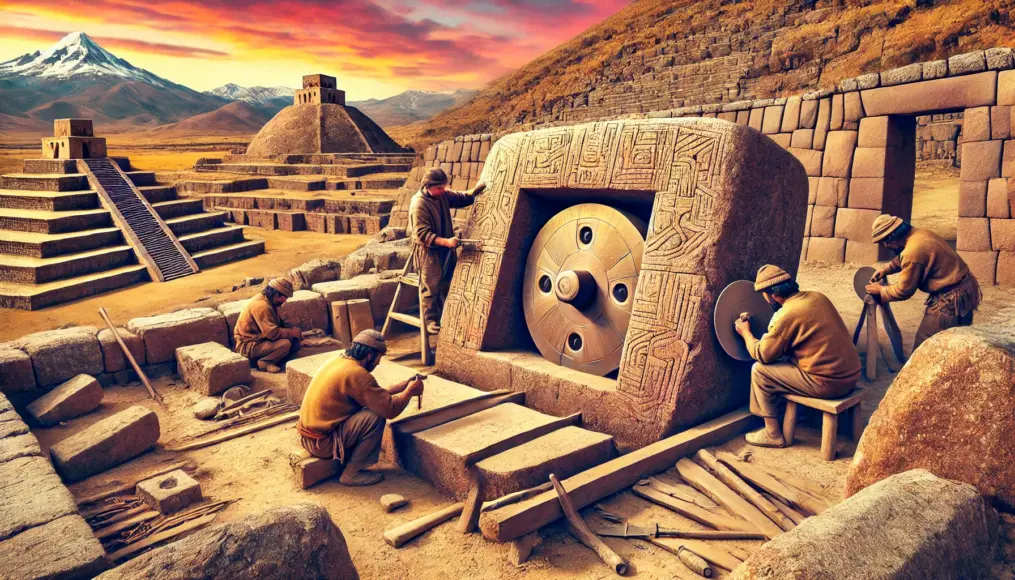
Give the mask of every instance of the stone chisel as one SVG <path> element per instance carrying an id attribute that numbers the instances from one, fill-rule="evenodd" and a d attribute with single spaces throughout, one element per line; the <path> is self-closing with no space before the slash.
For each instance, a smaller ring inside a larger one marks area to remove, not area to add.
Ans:
<path id="1" fill-rule="evenodd" d="M 634 538 L 642 538 L 665 537 L 684 539 L 723 540 L 768 540 L 764 534 L 753 532 L 732 531 L 696 530 L 681 530 L 661 527 L 657 524 L 652 526 L 637 526 L 624 523 L 620 524 L 604 524 L 593 530 L 597 535 L 611 537 Z"/>

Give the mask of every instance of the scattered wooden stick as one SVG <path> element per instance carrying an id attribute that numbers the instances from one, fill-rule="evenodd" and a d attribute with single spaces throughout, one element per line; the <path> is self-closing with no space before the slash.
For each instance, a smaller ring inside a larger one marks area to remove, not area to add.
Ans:
<path id="1" fill-rule="evenodd" d="M 538 486 L 506 495 L 494 500 L 484 503 L 480 511 L 485 512 L 501 508 L 505 506 L 523 501 L 526 499 L 536 496 L 553 489 L 552 482 L 547 482 Z"/>
<path id="2" fill-rule="evenodd" d="M 476 531 L 481 510 L 482 504 L 482 488 L 483 484 L 482 477 L 479 473 L 474 470 L 471 476 L 470 490 L 464 505 L 463 510 L 457 528 L 461 533 L 466 534 Z"/>
<path id="3" fill-rule="evenodd" d="M 146 505 L 140 505 L 138 506 L 121 512 L 107 519 L 103 519 L 97 522 L 87 522 L 93 526 L 100 526 L 104 527 L 136 516 L 148 510 L 150 508 Z"/>
<path id="4" fill-rule="evenodd" d="M 805 517 L 801 514 L 770 494 L 764 493 L 763 496 L 779 509 L 782 513 L 796 525 L 799 525 Z"/>
<path id="5" fill-rule="evenodd" d="M 395 548 L 399 548 L 414 538 L 444 522 L 457 516 L 463 511 L 464 504 L 459 502 L 436 512 L 427 515 L 387 531 L 383 535 L 385 542 Z"/>
<path id="6" fill-rule="evenodd" d="M 142 513 L 134 517 L 115 524 L 94 530 L 94 534 L 97 539 L 102 540 L 106 539 L 134 526 L 142 524 L 148 521 L 160 517 L 159 512 L 150 510 Z"/>
<path id="7" fill-rule="evenodd" d="M 134 490 L 138 482 L 153 478 L 179 469 L 183 469 L 189 471 L 196 469 L 196 464 L 190 460 L 183 462 L 177 462 L 170 465 L 151 472 L 134 481 L 126 482 L 109 490 L 86 497 L 77 502 L 79 509 L 83 506 L 94 504 L 124 493 L 130 492 Z"/>
<path id="8" fill-rule="evenodd" d="M 104 308 L 100 306 L 99 312 L 121 349 L 148 391 L 151 398 L 155 400 L 160 406 L 165 406 L 161 396 L 157 393 L 147 377 L 138 364 L 110 319 Z"/>
<path id="9" fill-rule="evenodd" d="M 537 532 L 533 531 L 521 537 L 511 541 L 508 556 L 508 560 L 513 566 L 518 567 L 528 560 L 535 546 L 540 543 L 540 538 Z"/>
<path id="10" fill-rule="evenodd" d="M 703 493 L 733 513 L 746 519 L 770 539 L 783 533 L 782 529 L 769 519 L 759 510 L 700 466 L 689 459 L 684 458 L 677 462 L 677 469 L 682 478 Z"/>
<path id="11" fill-rule="evenodd" d="M 741 461 L 733 455 L 727 452 L 719 452 L 716 457 L 739 475 L 753 484 L 791 506 L 802 509 L 810 514 L 818 515 L 830 507 L 827 501 L 817 498 L 805 492 L 788 486 L 774 477 L 751 464 Z"/>
<path id="12" fill-rule="evenodd" d="M 737 546 L 731 544 L 727 544 L 723 546 L 730 554 L 744 562 L 746 560 L 751 556 L 748 552 Z"/>
<path id="13" fill-rule="evenodd" d="M 711 578 L 713 574 L 713 570 L 706 561 L 686 548 L 682 546 L 677 549 L 677 556 L 686 566 L 694 572 L 706 578 Z"/>
<path id="14" fill-rule="evenodd" d="M 783 515 L 781 511 L 742 479 L 725 466 L 720 463 L 712 454 L 705 450 L 699 450 L 695 456 L 715 474 L 718 479 L 730 487 L 755 506 L 765 515 L 785 531 L 790 530 L 796 525 Z"/>
<path id="15" fill-rule="evenodd" d="M 648 479 L 649 484 L 656 490 L 671 496 L 680 500 L 693 503 L 698 506 L 710 510 L 716 510 L 721 509 L 719 505 L 714 502 L 709 498 L 692 487 L 686 485 L 674 486 L 656 477 L 650 477 Z"/>
<path id="16" fill-rule="evenodd" d="M 715 565 L 730 572 L 743 562 L 724 549 L 698 540 L 666 538 L 648 538 L 647 541 L 679 557 L 678 551 L 682 548 L 687 549 Z"/>
<path id="17" fill-rule="evenodd" d="M 505 390 L 487 392 L 477 397 L 442 407 L 431 409 L 414 414 L 400 417 L 390 422 L 391 427 L 402 434 L 413 434 L 493 407 L 503 403 L 513 402 L 519 404 L 524 404 L 524 392 L 512 392 Z"/>
<path id="18" fill-rule="evenodd" d="M 759 531 L 750 523 L 741 519 L 709 511 L 692 503 L 683 501 L 662 493 L 648 485 L 637 485 L 631 488 L 635 495 L 669 509 L 681 515 L 704 525 L 720 530 L 751 532 Z"/>
<path id="19" fill-rule="evenodd" d="M 202 527 L 210 523 L 217 517 L 217 513 L 213 513 L 185 523 L 174 528 L 153 535 L 139 542 L 130 544 L 108 556 L 109 559 L 115 562 L 121 561 L 166 540 L 173 538 L 182 534 Z"/>
<path id="20" fill-rule="evenodd" d="M 175 452 L 189 451 L 214 445 L 249 434 L 284 423 L 299 419 L 299 412 L 296 411 L 247 427 L 216 437 L 203 441 L 198 441 L 167 450 Z"/>
<path id="21" fill-rule="evenodd" d="M 549 478 L 557 494 L 563 512 L 568 523 L 568 528 L 571 534 L 596 553 L 604 563 L 611 567 L 615 573 L 622 576 L 626 574 L 628 567 L 627 563 L 589 529 L 572 504 L 566 492 L 555 475 L 550 473 Z"/>
<path id="22" fill-rule="evenodd" d="M 679 530 L 659 528 L 657 536 L 662 537 L 666 537 L 686 539 L 713 540 L 767 540 L 766 536 L 759 532 L 700 530 Z"/>

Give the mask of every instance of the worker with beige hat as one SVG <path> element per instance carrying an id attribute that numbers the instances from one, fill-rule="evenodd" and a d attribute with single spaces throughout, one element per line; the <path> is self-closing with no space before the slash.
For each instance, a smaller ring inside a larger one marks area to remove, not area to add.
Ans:
<path id="1" fill-rule="evenodd" d="M 750 405 L 751 413 L 764 418 L 765 428 L 747 435 L 748 444 L 769 447 L 786 447 L 779 419 L 785 394 L 831 399 L 841 397 L 853 389 L 861 374 L 861 364 L 849 332 L 837 310 L 827 297 L 817 291 L 802 291 L 789 273 L 775 265 L 764 265 L 759 269 L 754 287 L 776 311 L 765 334 L 759 339 L 752 335 L 748 318 L 742 315 L 735 323 L 735 330 L 745 341 L 748 352 L 756 362 L 752 367 Z"/>
<path id="2" fill-rule="evenodd" d="M 918 289 L 929 294 L 924 317 L 917 331 L 913 348 L 914 352 L 926 339 L 945 329 L 958 326 L 970 326 L 973 322 L 973 315 L 982 297 L 978 282 L 962 258 L 942 237 L 929 230 L 915 227 L 898 217 L 883 214 L 874 221 L 872 228 L 872 240 L 899 254 L 894 259 L 878 268 L 866 288 L 867 292 L 883 303 L 906 300 L 912 297 Z M 885 286 L 880 282 L 891 274 L 900 274 L 895 282 Z"/>
<path id="3" fill-rule="evenodd" d="M 282 321 L 278 310 L 294 293 L 293 284 L 287 279 L 271 279 L 260 294 L 249 300 L 242 309 L 234 329 L 234 337 L 235 351 L 256 363 L 258 369 L 272 373 L 279 373 L 282 369 L 281 364 L 284 359 L 299 350 L 302 333 L 301 328 L 288 328 Z"/>

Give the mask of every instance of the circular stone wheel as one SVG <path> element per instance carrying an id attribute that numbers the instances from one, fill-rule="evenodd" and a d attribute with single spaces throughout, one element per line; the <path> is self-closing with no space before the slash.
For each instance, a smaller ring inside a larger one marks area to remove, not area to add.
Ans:
<path id="1" fill-rule="evenodd" d="M 524 315 L 532 338 L 544 358 L 566 367 L 602 377 L 618 368 L 631 314 L 644 246 L 645 223 L 635 216 L 605 205 L 588 203 L 572 206 L 553 216 L 539 232 L 529 252 L 523 284 Z"/>

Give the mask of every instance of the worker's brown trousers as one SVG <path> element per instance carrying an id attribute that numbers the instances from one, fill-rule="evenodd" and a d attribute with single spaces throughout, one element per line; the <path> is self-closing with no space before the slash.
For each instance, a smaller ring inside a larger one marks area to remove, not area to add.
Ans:
<path id="1" fill-rule="evenodd" d="M 343 422 L 326 436 L 320 439 L 301 438 L 303 447 L 315 457 L 340 460 L 348 470 L 352 465 L 354 470 L 362 470 L 378 462 L 385 423 L 385 419 L 368 409 L 362 409 Z"/>

